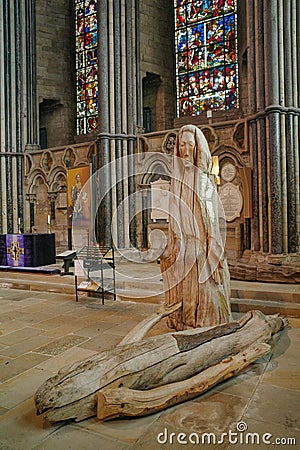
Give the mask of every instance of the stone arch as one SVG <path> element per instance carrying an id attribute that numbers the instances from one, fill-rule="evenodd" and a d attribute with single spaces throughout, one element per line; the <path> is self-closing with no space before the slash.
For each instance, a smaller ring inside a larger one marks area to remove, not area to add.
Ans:
<path id="1" fill-rule="evenodd" d="M 223 193 L 225 195 L 226 190 L 230 190 L 240 192 L 242 200 L 242 207 L 239 212 L 237 208 L 237 217 L 232 220 L 227 221 L 227 228 L 226 251 L 229 259 L 233 259 L 240 258 L 249 247 L 249 236 L 250 224 L 252 213 L 252 183 L 251 168 L 247 166 L 247 159 L 243 157 L 236 147 L 223 145 L 218 147 L 213 154 L 219 157 L 220 177 L 219 195 L 222 198 Z M 231 205 L 236 205 L 239 203 L 233 200 Z M 230 168 L 230 163 L 236 170 Z M 229 167 L 225 168 L 228 163 Z M 225 215 L 226 209 L 224 204 Z"/>
<path id="2" fill-rule="evenodd" d="M 92 163 L 93 159 L 93 156 L 97 154 L 97 153 L 96 149 L 97 151 L 96 145 L 97 144 L 93 143 L 89 146 L 87 153 L 87 162 Z"/>
<path id="3" fill-rule="evenodd" d="M 74 167 L 76 159 L 77 159 L 76 154 L 73 148 L 71 147 L 69 147 L 65 149 L 63 157 L 63 161 L 66 168 L 70 168 Z"/>
<path id="4" fill-rule="evenodd" d="M 47 152 L 43 152 L 40 162 L 42 169 L 46 172 L 44 173 L 48 173 L 50 172 L 54 162 L 53 157 L 49 151 L 45 151 Z"/>
<path id="5" fill-rule="evenodd" d="M 61 183 L 61 181 L 65 180 L 65 185 L 66 183 L 67 177 L 65 168 L 60 166 L 59 166 L 55 168 L 55 170 L 51 173 L 51 177 L 49 181 L 50 188 L 52 192 L 56 192 L 60 189 Z M 58 184 L 59 182 L 59 186 Z"/>
<path id="6" fill-rule="evenodd" d="M 208 126 L 205 126 L 201 127 L 201 131 L 202 131 L 208 143 L 211 153 L 213 153 L 215 148 L 218 144 L 219 140 L 217 135 L 215 131 L 212 127 Z"/>
<path id="7" fill-rule="evenodd" d="M 234 129 L 233 136 L 233 140 L 235 144 L 241 151 L 245 151 L 245 123 L 244 121 L 236 124 Z"/>
<path id="8" fill-rule="evenodd" d="M 212 155 L 217 157 L 218 155 L 220 164 L 224 158 L 231 158 L 234 162 L 236 166 L 241 167 L 245 167 L 245 163 L 244 160 L 240 154 L 234 147 L 222 145 L 218 147 L 213 151 Z"/>
<path id="9" fill-rule="evenodd" d="M 28 175 L 32 169 L 33 165 L 33 160 L 31 155 L 27 154 L 25 154 L 25 175 Z"/>
<path id="10" fill-rule="evenodd" d="M 34 190 L 36 187 L 38 179 L 41 178 L 46 186 L 49 188 L 49 185 L 46 177 L 44 173 L 40 168 L 35 168 L 28 179 L 28 193 L 31 194 L 35 194 Z"/>
<path id="11" fill-rule="evenodd" d="M 45 233 L 48 231 L 47 222 L 47 217 L 50 212 L 49 190 L 49 186 L 45 178 L 42 173 L 37 173 L 33 180 L 30 193 L 35 194 L 35 198 L 34 209 L 35 209 L 34 216 L 34 232 Z"/>
<path id="12" fill-rule="evenodd" d="M 170 179 L 172 171 L 172 159 L 161 153 L 155 153 L 150 156 L 145 158 L 142 165 L 139 169 L 140 177 L 140 184 L 145 185 L 150 184 L 151 181 L 154 181 L 155 176 L 160 178 L 164 177 L 164 179 Z"/>

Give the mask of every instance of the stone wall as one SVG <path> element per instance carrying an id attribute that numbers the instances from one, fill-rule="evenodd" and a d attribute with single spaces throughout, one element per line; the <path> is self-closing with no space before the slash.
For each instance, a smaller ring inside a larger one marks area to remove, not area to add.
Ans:
<path id="1" fill-rule="evenodd" d="M 174 57 L 174 37 L 173 14 L 173 0 L 144 0 L 140 2 L 140 35 L 141 59 L 140 63 L 141 77 L 145 79 L 147 74 L 158 75 L 160 78 L 160 83 L 153 83 L 152 94 L 151 93 L 151 85 L 144 95 L 143 107 L 150 107 L 152 114 L 152 131 L 165 130 L 173 127 L 173 122 L 175 114 Z"/>
<path id="2" fill-rule="evenodd" d="M 227 239 L 226 240 L 226 255 L 231 263 L 242 256 L 245 250 L 251 248 L 249 232 L 249 222 L 251 219 L 252 202 L 251 191 L 251 170 L 250 155 L 246 144 L 247 126 L 247 120 L 238 119 L 229 121 L 227 123 L 215 121 L 200 126 L 208 142 L 211 154 L 218 157 L 220 172 L 220 182 L 219 191 L 223 189 L 231 191 L 236 190 L 242 199 L 241 206 L 235 205 L 236 197 L 232 197 L 232 202 L 226 208 L 234 208 L 235 214 L 231 217 L 227 216 L 225 204 L 224 211 L 227 219 L 226 226 Z M 165 156 L 173 153 L 172 145 L 174 145 L 174 139 L 177 133 L 178 129 L 172 129 L 167 133 L 155 132 L 141 135 L 139 138 L 139 146 L 140 150 L 146 152 L 146 157 L 144 159 L 144 167 L 139 171 L 142 173 L 152 172 L 151 160 L 155 161 L 154 165 L 165 159 L 159 155 Z M 145 244 L 144 232 L 143 227 L 151 228 L 153 224 L 148 213 L 147 221 L 138 231 L 140 233 L 139 240 Z M 231 179 L 222 176 L 223 169 L 227 164 L 234 168 L 235 172 Z M 140 182 L 144 189 L 148 188 L 150 191 L 150 185 L 144 179 Z M 167 177 L 171 172 L 171 167 L 172 163 L 170 159 L 168 165 L 166 172 Z M 148 158 L 147 153 L 151 153 Z M 152 155 L 157 154 L 156 158 Z"/>
<path id="3" fill-rule="evenodd" d="M 39 128 L 46 128 L 47 136 L 47 147 L 52 147 L 74 143 L 76 112 L 75 108 L 74 61 L 75 54 L 74 39 L 72 1 L 68 0 L 41 0 L 36 3 L 36 30 L 37 52 L 37 91 L 40 113 Z"/>
<path id="4" fill-rule="evenodd" d="M 26 197 L 25 207 L 26 213 L 24 224 L 24 232 L 44 233 L 48 231 L 47 220 L 49 214 L 51 218 L 51 231 L 55 233 L 56 247 L 56 253 L 68 249 L 68 229 L 70 229 L 70 224 L 67 200 L 67 170 L 75 168 L 90 165 L 96 152 L 96 142 L 88 142 L 90 143 L 76 144 L 62 147 L 50 148 L 42 150 L 27 152 L 25 160 L 25 181 L 24 186 Z"/>

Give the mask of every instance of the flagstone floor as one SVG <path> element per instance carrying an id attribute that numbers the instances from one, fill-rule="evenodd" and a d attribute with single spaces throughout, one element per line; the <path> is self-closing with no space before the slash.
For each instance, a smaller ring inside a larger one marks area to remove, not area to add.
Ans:
<path id="1" fill-rule="evenodd" d="M 7 450 L 122 450 L 191 449 L 195 448 L 208 449 L 239 449 L 300 448 L 300 319 L 291 318 L 289 328 L 281 332 L 273 342 L 272 352 L 256 362 L 244 373 L 215 387 L 197 399 L 172 407 L 162 412 L 143 418 L 131 420 L 118 420 L 100 423 L 95 417 L 78 423 L 73 422 L 51 426 L 43 423 L 43 419 L 35 414 L 33 395 L 39 386 L 62 367 L 95 354 L 100 351 L 112 348 L 139 322 L 157 309 L 157 305 L 143 302 L 109 301 L 102 307 L 100 300 L 81 296 L 79 303 L 75 303 L 74 295 L 35 291 L 0 288 L 0 450 Z M 163 322 L 152 330 L 152 334 L 164 332 L 168 329 Z"/>

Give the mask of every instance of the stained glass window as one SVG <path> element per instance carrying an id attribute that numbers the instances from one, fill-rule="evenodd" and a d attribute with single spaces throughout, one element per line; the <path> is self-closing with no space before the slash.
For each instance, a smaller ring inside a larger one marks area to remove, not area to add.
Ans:
<path id="1" fill-rule="evenodd" d="M 75 0 L 76 36 L 76 79 L 77 101 L 77 134 L 84 134 L 96 131 L 98 126 L 98 76 L 97 72 L 98 68 L 97 53 L 97 0 Z"/>
<path id="2" fill-rule="evenodd" d="M 176 26 L 175 24 L 176 60 L 177 101 L 177 116 L 194 116 L 208 110 L 226 110 L 238 107 L 238 77 L 237 54 L 237 0 L 174 0 Z"/>

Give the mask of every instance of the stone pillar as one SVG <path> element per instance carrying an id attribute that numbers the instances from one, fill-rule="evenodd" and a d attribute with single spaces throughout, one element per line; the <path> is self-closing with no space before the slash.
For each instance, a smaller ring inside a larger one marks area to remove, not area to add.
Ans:
<path id="1" fill-rule="evenodd" d="M 247 24 L 247 37 L 249 53 L 248 56 L 248 62 L 249 66 L 248 75 L 248 94 L 250 111 L 252 112 L 256 111 L 256 75 L 255 70 L 256 66 L 255 61 L 255 23 L 254 4 L 255 0 L 249 0 L 246 2 Z"/>
<path id="2" fill-rule="evenodd" d="M 120 101 L 121 83 L 121 10 L 119 1 L 115 1 L 114 6 L 115 27 L 114 42 L 115 73 L 114 77 L 115 91 L 118 95 L 115 95 L 115 131 L 117 136 L 121 136 L 122 130 L 122 102 Z M 122 138 L 117 137 L 115 146 L 116 168 L 117 183 L 116 190 L 116 205 L 118 209 L 117 222 L 117 226 L 119 231 L 118 236 L 118 244 L 121 248 L 125 246 L 124 228 L 123 229 L 124 221 L 124 209 L 122 204 L 124 197 L 123 165 L 121 159 L 123 155 L 122 150 Z"/>
<path id="3" fill-rule="evenodd" d="M 34 0 L 23 2 L 19 0 L 4 0 L 0 4 L 0 58 L 2 62 L 0 70 L 0 168 L 1 179 L 0 214 L 0 231 L 4 233 L 18 232 L 18 219 L 21 218 L 21 228 L 24 229 L 24 195 L 23 191 L 24 173 L 23 159 L 25 148 L 38 148 L 37 139 L 37 116 L 35 58 L 35 4 Z"/>
<path id="4" fill-rule="evenodd" d="M 98 27 L 102 32 L 97 34 L 99 35 L 98 55 L 99 67 L 101 64 L 101 69 L 98 73 L 99 81 L 99 125 L 98 148 L 98 167 L 101 168 L 110 163 L 109 130 L 109 61 L 108 44 L 109 40 L 108 31 L 108 0 L 103 0 L 98 10 Z M 103 176 L 100 182 L 100 191 L 106 193 L 100 206 L 100 210 L 98 216 L 99 242 L 103 245 L 111 245 L 111 233 L 110 229 L 111 217 L 111 178 L 109 170 L 103 172 Z"/>
<path id="5" fill-rule="evenodd" d="M 36 194 L 27 194 L 27 199 L 29 203 L 29 212 L 30 218 L 29 222 L 30 226 L 29 232 L 31 233 L 33 232 L 33 228 L 35 224 L 35 210 Z"/>
<path id="6" fill-rule="evenodd" d="M 252 227 L 251 240 L 253 248 L 256 252 L 260 250 L 260 238 L 258 230 L 260 229 L 259 210 L 259 197 L 258 174 L 258 160 L 257 137 L 257 124 L 255 120 L 252 122 L 250 122 L 250 135 L 249 139 L 252 150 L 253 177 L 252 185 L 253 193 L 253 207 L 252 212 L 253 216 L 252 221 Z"/>
<path id="7" fill-rule="evenodd" d="M 135 186 L 133 174 L 134 170 L 131 157 L 135 152 L 136 104 L 136 94 L 134 81 L 136 77 L 135 70 L 135 29 L 133 24 L 134 8 L 132 0 L 104 0 L 99 8 L 98 17 L 100 33 L 99 37 L 98 56 L 100 69 L 99 74 L 99 121 L 98 150 L 98 168 L 102 168 L 111 162 L 110 170 L 104 171 L 100 181 L 102 192 L 106 192 L 106 196 L 100 207 L 100 212 L 98 216 L 99 242 L 106 245 L 111 245 L 112 241 L 111 230 L 111 222 L 113 215 L 117 212 L 116 224 L 118 229 L 116 245 L 120 247 L 129 246 L 128 231 L 129 225 L 128 220 L 130 216 L 134 217 L 132 201 L 129 201 L 129 206 L 125 208 L 121 205 L 126 197 L 135 192 Z M 134 245 L 136 241 L 136 228 L 133 220 L 131 240 Z M 125 156 L 129 157 L 127 162 L 119 160 Z"/>
<path id="8" fill-rule="evenodd" d="M 57 192 L 50 192 L 49 191 L 48 196 L 50 203 L 50 208 L 51 220 L 55 220 L 56 218 L 55 209 L 56 211 L 56 206 Z"/>
<path id="9" fill-rule="evenodd" d="M 263 117 L 258 121 L 259 139 L 259 169 L 260 173 L 259 180 L 260 213 L 260 237 L 261 241 L 260 248 L 262 248 L 264 252 L 269 252 L 269 226 L 268 203 L 268 181 L 267 177 L 268 169 L 267 153 L 266 138 L 266 124 L 265 117 Z"/>
<path id="10" fill-rule="evenodd" d="M 296 195 L 295 172 L 295 161 L 294 124 L 294 116 L 291 111 L 288 111 L 286 115 L 286 149 L 287 187 L 287 197 L 288 237 L 288 251 L 292 253 L 296 252 L 297 245 L 296 232 Z M 297 83 L 294 83 L 293 74 L 293 58 L 292 27 L 292 0 L 285 0 L 283 6 L 284 30 L 284 40 L 285 50 L 284 54 L 285 70 L 285 103 L 288 108 L 293 107 L 294 103 L 294 98 L 293 94 L 295 89 L 297 89 Z"/>
<path id="11" fill-rule="evenodd" d="M 126 0 L 126 18 L 127 30 L 126 37 L 127 59 L 127 65 L 126 69 L 127 79 L 127 106 L 128 128 L 128 133 L 130 137 L 128 141 L 128 155 L 130 156 L 129 163 L 129 169 L 128 192 L 130 197 L 129 202 L 129 213 L 131 221 L 130 225 L 130 241 L 133 246 L 136 246 L 136 228 L 135 205 L 134 195 L 136 188 L 134 175 L 135 171 L 133 155 L 134 155 L 135 141 L 134 137 L 136 120 L 135 113 L 136 110 L 135 103 L 134 69 L 134 42 L 133 35 L 134 31 L 133 24 L 133 4 L 132 0 Z"/>
<path id="12" fill-rule="evenodd" d="M 38 140 L 38 124 L 37 103 L 36 80 L 36 35 L 35 4 L 35 0 L 29 0 L 25 2 L 26 6 L 25 12 L 26 16 L 25 18 L 26 34 L 26 76 L 27 96 L 26 100 L 27 104 L 27 136 L 26 149 L 31 150 L 39 149 Z"/>
<path id="13" fill-rule="evenodd" d="M 255 103 L 253 96 L 249 96 L 249 106 L 254 107 L 250 120 L 250 141 L 252 152 L 253 174 L 253 193 L 252 250 L 266 254 L 296 253 L 297 249 L 297 234 L 300 228 L 299 221 L 299 179 L 299 150 L 298 125 L 299 115 L 298 94 L 298 71 L 299 57 L 297 51 L 297 23 L 296 5 L 294 0 L 253 0 L 254 12 L 254 18 L 249 4 L 247 17 L 250 30 L 254 29 L 254 36 L 248 32 L 249 47 L 255 42 L 255 56 L 250 51 L 250 62 L 256 66 L 250 69 L 249 81 L 252 73 L 256 75 L 256 94 Z"/>

